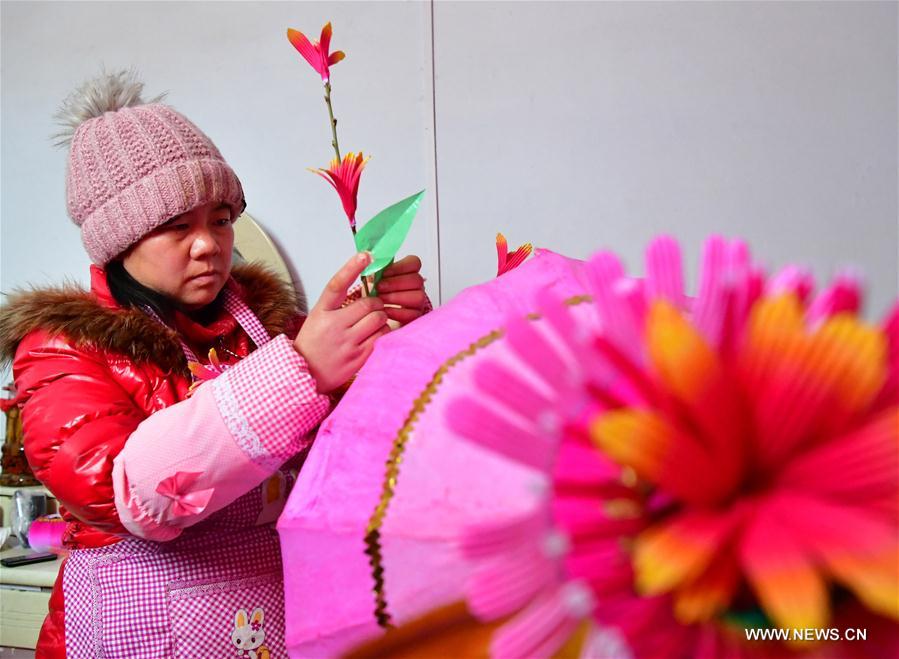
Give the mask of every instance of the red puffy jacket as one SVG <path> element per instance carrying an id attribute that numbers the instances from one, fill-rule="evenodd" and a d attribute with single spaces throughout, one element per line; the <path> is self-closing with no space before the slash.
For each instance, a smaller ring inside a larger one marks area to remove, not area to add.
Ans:
<path id="1" fill-rule="evenodd" d="M 63 517 L 68 522 L 64 542 L 71 548 L 100 547 L 117 541 L 127 533 L 117 517 L 111 477 L 113 462 L 131 433 L 148 416 L 186 398 L 190 381 L 179 335 L 138 310 L 120 308 L 110 294 L 103 269 L 92 267 L 90 293 L 75 287 L 29 291 L 10 295 L 0 315 L 0 350 L 4 360 L 12 357 L 18 404 L 22 407 L 26 455 L 37 477 L 59 500 Z M 272 335 L 283 333 L 294 337 L 302 321 L 293 289 L 257 266 L 238 266 L 232 272 L 246 303 Z M 217 317 L 203 326 L 178 325 L 197 355 L 206 355 L 210 347 L 216 347 L 221 357 L 230 351 L 244 357 L 251 347 L 245 333 L 223 309 Z M 42 628 L 37 657 L 65 657 L 61 570 L 51 597 L 50 612 Z"/>

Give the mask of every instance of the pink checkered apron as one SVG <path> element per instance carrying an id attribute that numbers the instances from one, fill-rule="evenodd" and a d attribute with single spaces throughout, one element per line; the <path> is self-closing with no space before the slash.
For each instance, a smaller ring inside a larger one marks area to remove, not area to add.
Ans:
<path id="1" fill-rule="evenodd" d="M 241 656 L 250 659 L 285 659 L 283 577 L 278 536 L 273 526 L 296 475 L 283 468 L 271 478 L 199 524 L 189 528 L 173 541 L 160 543 L 133 537 L 103 548 L 71 551 L 63 572 L 66 652 L 70 658 L 177 658 L 206 659 Z M 226 289 L 226 306 L 258 347 L 270 339 L 259 321 L 243 303 Z"/>

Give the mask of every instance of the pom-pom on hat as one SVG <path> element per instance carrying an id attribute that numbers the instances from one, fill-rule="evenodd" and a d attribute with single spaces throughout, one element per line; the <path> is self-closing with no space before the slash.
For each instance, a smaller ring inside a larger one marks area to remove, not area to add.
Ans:
<path id="1" fill-rule="evenodd" d="M 103 74 L 85 83 L 65 100 L 57 118 L 66 129 L 57 135 L 59 145 L 70 145 L 66 181 L 67 210 L 71 218 L 81 229 L 83 243 L 92 261 L 102 266 L 114 259 L 147 234 L 172 218 L 209 202 L 223 202 L 231 207 L 233 217 L 237 217 L 245 207 L 242 187 L 237 177 L 210 139 L 184 116 L 161 102 L 161 95 L 146 103 L 141 97 L 143 85 L 130 70 Z"/>

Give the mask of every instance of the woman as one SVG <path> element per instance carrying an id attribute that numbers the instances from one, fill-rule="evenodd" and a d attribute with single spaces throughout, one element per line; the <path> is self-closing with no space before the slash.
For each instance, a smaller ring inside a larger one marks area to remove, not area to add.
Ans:
<path id="1" fill-rule="evenodd" d="M 422 314 L 427 304 L 418 258 L 409 256 L 389 268 L 379 286 L 381 298 L 349 299 L 347 291 L 371 260 L 368 254 L 355 255 L 336 273 L 308 317 L 300 316 L 293 292 L 259 266 L 231 267 L 234 221 L 245 206 L 241 183 L 209 138 L 181 114 L 158 101 L 142 102 L 142 86 L 122 71 L 90 81 L 68 99 L 63 113 L 72 130 L 67 173 L 67 206 L 92 260 L 90 292 L 70 287 L 12 294 L 0 317 L 3 357 L 11 359 L 24 424 L 26 453 L 38 479 L 58 498 L 68 525 L 64 543 L 70 551 L 55 587 L 37 650 L 37 657 L 285 656 L 280 549 L 273 525 L 315 430 L 330 408 L 329 396 L 363 365 L 390 318 L 405 324 Z"/>

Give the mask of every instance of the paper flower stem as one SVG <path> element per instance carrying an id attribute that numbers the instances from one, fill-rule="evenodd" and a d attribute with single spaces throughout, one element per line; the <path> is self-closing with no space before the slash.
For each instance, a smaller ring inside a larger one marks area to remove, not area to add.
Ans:
<path id="1" fill-rule="evenodd" d="M 364 293 L 366 297 L 370 296 L 370 290 L 367 283 L 365 276 L 361 276 L 361 281 Z M 351 227 L 354 238 L 355 243 L 355 238 L 357 231 L 355 227 Z"/>
<path id="2" fill-rule="evenodd" d="M 337 121 L 334 116 L 330 94 L 331 90 L 330 82 L 326 82 L 324 86 L 325 92 L 324 99 L 328 108 L 329 118 L 332 134 L 332 143 L 338 163 L 342 160 L 339 149 L 336 127 Z M 365 277 L 361 277 L 361 281 L 364 293 L 366 297 L 370 296 L 370 290 L 366 281 Z M 356 228 L 351 226 L 352 232 L 355 239 Z"/>
<path id="3" fill-rule="evenodd" d="M 337 121 L 334 116 L 330 95 L 331 89 L 330 82 L 326 82 L 324 86 L 325 90 L 325 95 L 324 99 L 326 103 L 328 110 L 332 135 L 332 143 L 338 162 L 341 160 L 336 129 Z"/>

